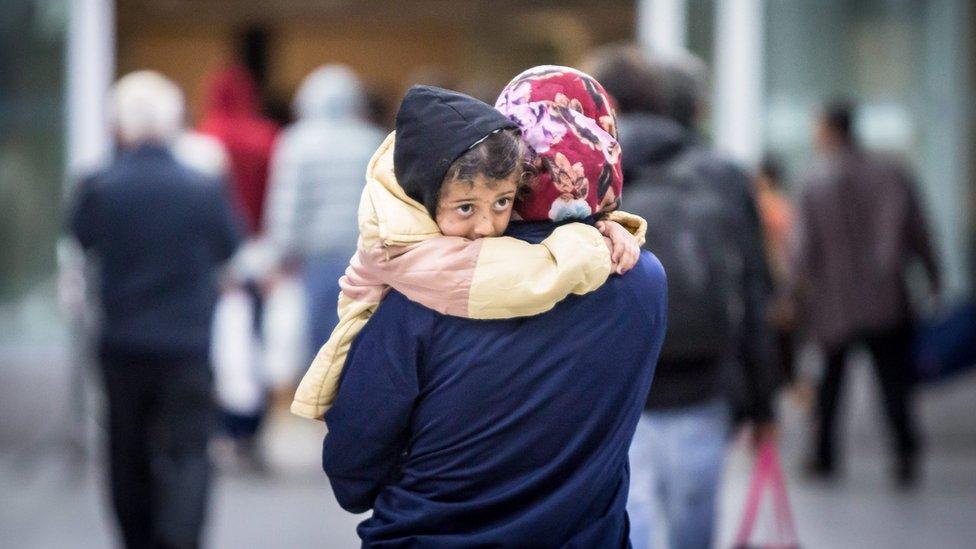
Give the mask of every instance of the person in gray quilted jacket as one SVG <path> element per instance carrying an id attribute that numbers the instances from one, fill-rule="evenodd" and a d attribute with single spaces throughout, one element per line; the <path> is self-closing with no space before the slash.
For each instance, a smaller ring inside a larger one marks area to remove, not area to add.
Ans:
<path id="1" fill-rule="evenodd" d="M 358 203 L 364 184 L 367 163 L 386 135 L 382 130 L 366 121 L 366 98 L 360 80 L 350 68 L 338 65 L 328 65 L 316 69 L 305 78 L 294 99 L 294 108 L 298 121 L 285 129 L 278 141 L 272 158 L 265 223 L 267 235 L 276 252 L 281 271 L 300 272 L 305 285 L 308 307 L 309 359 L 327 339 L 337 321 L 336 306 L 339 290 L 338 281 L 356 248 Z"/>

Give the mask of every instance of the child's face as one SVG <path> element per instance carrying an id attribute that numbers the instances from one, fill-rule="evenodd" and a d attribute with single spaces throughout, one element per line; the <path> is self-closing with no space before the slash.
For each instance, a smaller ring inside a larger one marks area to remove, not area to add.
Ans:
<path id="1" fill-rule="evenodd" d="M 473 182 L 457 180 L 446 181 L 442 186 L 435 220 L 442 233 L 446 236 L 460 236 L 473 240 L 478 238 L 499 236 L 503 234 L 509 223 L 517 188 L 517 173 L 506 179 L 489 179 L 480 174 Z"/>

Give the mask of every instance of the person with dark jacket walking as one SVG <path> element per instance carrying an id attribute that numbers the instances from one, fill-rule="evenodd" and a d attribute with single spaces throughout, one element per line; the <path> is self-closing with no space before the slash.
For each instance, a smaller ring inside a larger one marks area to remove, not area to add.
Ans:
<path id="1" fill-rule="evenodd" d="M 827 360 L 819 396 L 819 427 L 809 472 L 816 477 L 831 478 L 836 466 L 836 413 L 846 358 L 852 348 L 863 342 L 870 350 L 883 393 L 885 410 L 893 430 L 897 460 L 894 470 L 896 479 L 903 487 L 913 483 L 917 474 L 917 433 L 910 407 L 912 319 L 905 272 L 911 259 L 920 259 L 931 281 L 933 293 L 939 292 L 940 271 L 927 229 L 928 225 L 910 174 L 895 161 L 866 152 L 855 140 L 852 128 L 852 108 L 843 102 L 826 106 L 816 125 L 815 141 L 822 156 L 822 163 L 804 183 L 798 210 L 799 225 L 794 270 L 799 326 L 824 348 Z"/>
<path id="2" fill-rule="evenodd" d="M 357 529 L 365 547 L 627 547 L 627 452 L 651 381 L 666 322 L 666 281 L 661 264 L 645 251 L 634 268 L 622 276 L 611 276 L 601 288 L 584 296 L 571 295 L 547 312 L 533 317 L 502 320 L 475 320 L 444 315 L 412 302 L 394 290 L 387 295 L 352 346 L 334 405 L 324 416 L 329 430 L 323 445 L 323 465 L 340 505 L 353 512 L 374 511 Z M 496 106 L 521 126 L 523 138 L 540 166 L 527 196 L 515 204 L 522 221 L 511 222 L 506 235 L 538 244 L 563 223 L 589 220 L 616 207 L 622 184 L 613 116 L 605 92 L 592 78 L 567 67 L 537 67 L 518 76 L 505 89 Z M 414 154 L 405 160 L 425 167 L 417 173 L 434 173 L 429 184 L 439 186 L 456 145 L 443 137 L 408 144 Z"/>
<path id="3" fill-rule="evenodd" d="M 178 88 L 159 74 L 145 71 L 124 76 L 114 87 L 114 103 L 120 151 L 112 165 L 80 182 L 69 229 L 99 266 L 99 296 L 103 319 L 98 347 L 108 405 L 110 480 L 112 499 L 126 548 L 199 546 L 210 481 L 210 466 L 206 450 L 213 425 L 212 376 L 209 363 L 210 327 L 218 293 L 217 270 L 236 251 L 240 238 L 238 222 L 221 183 L 180 165 L 167 146 L 179 134 L 184 100 Z"/>
<path id="4" fill-rule="evenodd" d="M 648 61 L 638 49 L 619 45 L 594 52 L 587 67 L 605 84 L 621 112 L 618 124 L 628 191 L 624 207 L 649 221 L 646 248 L 657 255 L 669 275 L 668 331 L 650 393 L 630 453 L 632 475 L 628 508 L 632 525 L 631 540 L 635 548 L 650 547 L 653 539 L 666 539 L 668 548 L 710 548 L 714 542 L 716 500 L 728 437 L 734 416 L 752 422 L 756 442 L 773 433 L 774 348 L 772 334 L 764 319 L 771 283 L 763 247 L 763 238 L 750 178 L 739 166 L 710 149 L 694 129 L 704 99 L 703 64 L 690 56 L 685 62 Z M 655 532 L 654 516 L 664 516 L 667 535 Z"/>

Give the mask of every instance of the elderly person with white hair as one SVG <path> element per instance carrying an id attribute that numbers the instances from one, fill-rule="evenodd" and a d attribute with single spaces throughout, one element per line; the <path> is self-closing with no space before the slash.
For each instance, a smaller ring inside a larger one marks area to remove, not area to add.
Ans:
<path id="1" fill-rule="evenodd" d="M 99 298 L 102 318 L 98 349 L 108 406 L 110 480 L 113 503 L 126 547 L 194 547 L 199 545 L 211 471 L 206 448 L 213 425 L 212 376 L 208 358 L 212 315 L 218 295 L 217 274 L 222 264 L 236 251 L 241 233 L 222 184 L 184 166 L 173 157 L 170 147 L 182 130 L 184 98 L 176 85 L 157 73 L 142 70 L 121 78 L 112 90 L 113 126 L 121 147 L 112 165 L 80 182 L 70 218 L 70 230 L 86 252 L 99 262 Z"/>

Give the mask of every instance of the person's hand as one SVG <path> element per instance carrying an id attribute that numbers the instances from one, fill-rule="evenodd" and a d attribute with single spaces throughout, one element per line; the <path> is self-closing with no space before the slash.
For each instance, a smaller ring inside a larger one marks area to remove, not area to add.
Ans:
<path id="1" fill-rule="evenodd" d="M 623 274 L 635 266 L 639 258 L 641 249 L 635 237 L 620 224 L 612 221 L 598 221 L 595 226 L 604 237 L 611 254 L 611 269 L 617 274 Z"/>

